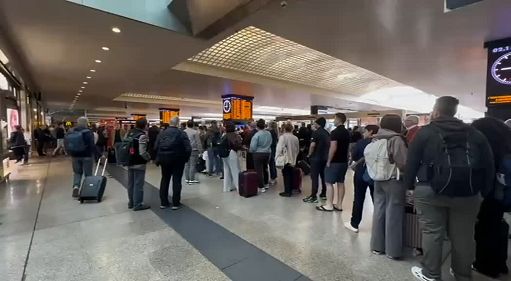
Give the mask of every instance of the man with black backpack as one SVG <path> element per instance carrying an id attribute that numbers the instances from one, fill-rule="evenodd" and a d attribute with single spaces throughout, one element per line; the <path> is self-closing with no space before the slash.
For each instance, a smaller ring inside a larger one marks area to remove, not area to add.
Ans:
<path id="1" fill-rule="evenodd" d="M 128 172 L 128 195 L 129 199 L 128 208 L 133 209 L 133 211 L 139 211 L 148 209 L 151 207 L 144 204 L 143 201 L 146 166 L 151 157 L 148 151 L 148 138 L 145 131 L 147 126 L 147 120 L 144 118 L 136 120 L 135 128 L 129 132 L 126 138 L 129 143 Z"/>
<path id="2" fill-rule="evenodd" d="M 73 191 L 72 195 L 74 198 L 78 198 L 83 174 L 86 177 L 92 175 L 93 165 L 93 157 L 96 152 L 96 148 L 94 144 L 94 137 L 91 130 L 88 129 L 88 119 L 85 117 L 80 117 L 77 121 L 77 126 L 71 130 L 65 137 L 65 149 L 72 157 L 72 163 L 74 175 L 73 180 Z"/>
<path id="3" fill-rule="evenodd" d="M 437 99 L 431 116 L 432 122 L 420 130 L 409 148 L 407 166 L 405 174 L 405 186 L 410 189 L 415 188 L 415 204 L 422 228 L 422 243 L 424 254 L 421 267 L 412 267 L 412 273 L 418 280 L 427 281 L 441 280 L 442 251 L 446 232 L 452 245 L 452 272 L 458 281 L 471 280 L 471 265 L 474 260 L 475 247 L 474 236 L 474 227 L 481 200 L 481 194 L 486 195 L 493 185 L 495 174 L 493 155 L 487 140 L 480 132 L 455 117 L 459 102 L 455 97 L 445 96 Z"/>

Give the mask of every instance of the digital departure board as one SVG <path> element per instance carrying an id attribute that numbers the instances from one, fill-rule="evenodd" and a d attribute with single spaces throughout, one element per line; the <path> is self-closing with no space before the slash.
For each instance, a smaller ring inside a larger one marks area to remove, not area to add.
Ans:
<path id="1" fill-rule="evenodd" d="M 488 50 L 487 82 L 486 97 L 487 97 L 486 104 L 489 107 L 494 107 L 498 106 L 511 105 L 511 38 L 500 40 L 485 43 L 485 46 Z"/>
<path id="2" fill-rule="evenodd" d="M 174 117 L 178 117 L 179 115 L 179 109 L 161 108 L 159 109 L 160 113 L 160 122 L 163 124 L 170 124 L 170 122 Z"/>
<path id="3" fill-rule="evenodd" d="M 253 97 L 236 95 L 222 95 L 223 103 L 223 119 L 233 121 L 249 121 L 252 119 L 253 111 Z"/>
<path id="4" fill-rule="evenodd" d="M 131 114 L 132 117 L 134 121 L 141 119 L 146 118 L 146 114 Z"/>

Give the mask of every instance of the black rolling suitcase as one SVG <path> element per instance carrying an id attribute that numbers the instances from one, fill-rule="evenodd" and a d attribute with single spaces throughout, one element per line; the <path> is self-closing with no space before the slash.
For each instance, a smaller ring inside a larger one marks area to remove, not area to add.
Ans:
<path id="1" fill-rule="evenodd" d="M 107 164 L 107 158 L 101 157 L 98 161 L 95 171 L 94 176 L 89 176 L 85 178 L 82 185 L 80 189 L 79 198 L 80 204 L 87 200 L 96 200 L 98 203 L 102 201 L 102 199 L 106 185 L 108 179 L 104 175 Z M 102 162 L 104 162 L 101 175 L 97 175 Z"/>

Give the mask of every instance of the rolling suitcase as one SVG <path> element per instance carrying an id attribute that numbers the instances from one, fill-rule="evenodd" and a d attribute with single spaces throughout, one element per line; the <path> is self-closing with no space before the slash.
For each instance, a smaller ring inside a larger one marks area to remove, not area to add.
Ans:
<path id="1" fill-rule="evenodd" d="M 420 254 L 422 247 L 422 235 L 417 214 L 415 209 L 413 205 L 406 204 L 405 209 L 405 246 L 408 247 L 413 248 L 418 251 L 418 254 Z"/>
<path id="2" fill-rule="evenodd" d="M 98 161 L 95 172 L 93 176 L 89 176 L 85 178 L 82 185 L 80 189 L 79 198 L 80 204 L 87 200 L 97 200 L 98 203 L 102 201 L 102 199 L 106 185 L 108 179 L 104 175 L 107 164 L 107 160 L 105 157 L 101 157 Z M 102 161 L 104 162 L 101 175 L 97 175 Z"/>
<path id="3" fill-rule="evenodd" d="M 294 169 L 293 167 L 293 177 L 292 188 L 292 192 L 299 193 L 301 193 L 302 182 L 304 171 L 300 168 L 295 167 Z"/>
<path id="4" fill-rule="evenodd" d="M 239 173 L 239 192 L 240 196 L 247 198 L 258 195 L 258 177 L 256 172 L 254 171 L 245 171 Z"/>

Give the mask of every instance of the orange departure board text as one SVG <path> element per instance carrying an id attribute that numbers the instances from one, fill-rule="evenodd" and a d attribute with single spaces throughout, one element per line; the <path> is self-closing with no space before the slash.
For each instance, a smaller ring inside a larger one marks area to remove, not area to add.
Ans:
<path id="1" fill-rule="evenodd" d="M 162 124 L 164 123 L 169 124 L 172 119 L 179 116 L 179 109 L 160 109 L 160 120 Z"/>
<path id="2" fill-rule="evenodd" d="M 503 95 L 499 96 L 489 96 L 488 99 L 488 104 L 492 105 L 503 104 L 511 104 L 511 95 Z"/>
<path id="3" fill-rule="evenodd" d="M 133 121 L 134 120 L 138 120 L 144 118 L 146 118 L 146 115 L 144 114 L 132 114 Z"/>
<path id="4" fill-rule="evenodd" d="M 252 119 L 253 107 L 253 97 L 238 96 L 232 95 L 223 96 L 223 120 L 242 121 L 248 121 Z"/>

